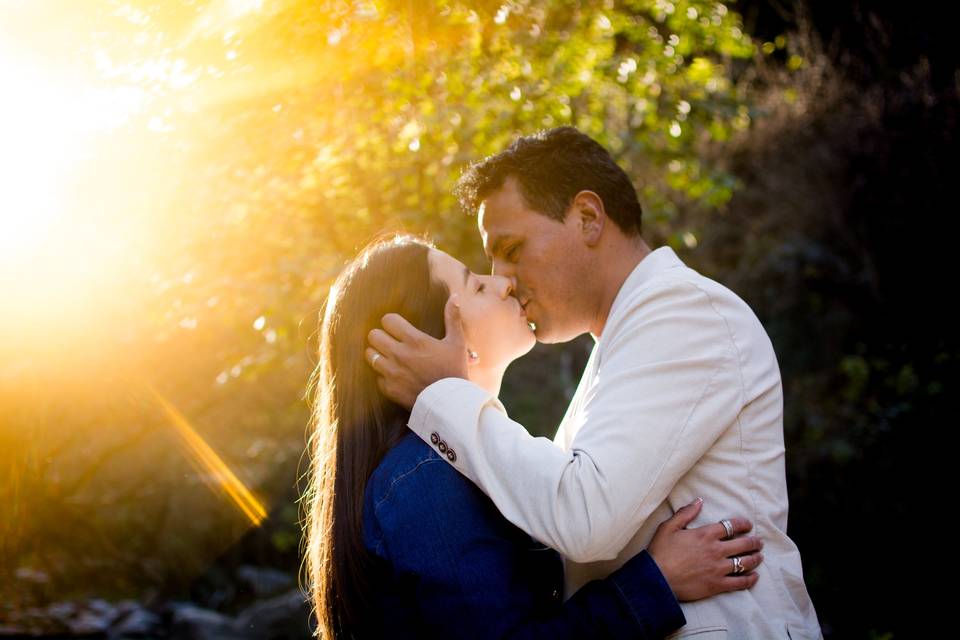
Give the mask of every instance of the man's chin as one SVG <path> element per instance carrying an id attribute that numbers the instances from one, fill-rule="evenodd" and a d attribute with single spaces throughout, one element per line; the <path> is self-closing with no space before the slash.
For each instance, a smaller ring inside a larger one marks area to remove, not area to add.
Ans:
<path id="1" fill-rule="evenodd" d="M 536 328 L 534 332 L 536 337 L 537 341 L 543 344 L 556 344 L 569 342 L 582 335 L 583 332 L 578 333 L 565 331 L 547 323 L 536 323 Z"/>
<path id="2" fill-rule="evenodd" d="M 543 344 L 553 344 L 565 342 L 562 335 L 557 334 L 551 330 L 549 324 L 536 323 L 536 329 L 533 330 L 537 341 Z"/>

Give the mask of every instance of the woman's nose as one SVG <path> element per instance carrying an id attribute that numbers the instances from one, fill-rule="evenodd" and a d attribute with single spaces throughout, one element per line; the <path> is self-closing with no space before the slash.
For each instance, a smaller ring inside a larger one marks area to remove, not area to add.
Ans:
<path id="1" fill-rule="evenodd" d="M 486 282 L 486 285 L 490 291 L 494 292 L 500 297 L 505 299 L 507 297 L 513 292 L 514 288 L 512 280 L 504 276 L 491 275 L 481 276 Z"/>
<path id="2" fill-rule="evenodd" d="M 501 297 L 505 298 L 512 294 L 514 287 L 511 279 L 503 276 L 490 276 L 496 279 L 497 283 L 497 289 L 500 293 Z"/>

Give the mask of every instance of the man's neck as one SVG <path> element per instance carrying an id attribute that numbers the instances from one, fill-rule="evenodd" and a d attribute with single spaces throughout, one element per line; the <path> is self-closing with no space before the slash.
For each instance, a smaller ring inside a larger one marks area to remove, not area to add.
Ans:
<path id="1" fill-rule="evenodd" d="M 607 247 L 607 255 L 612 257 L 604 266 L 604 270 L 601 277 L 600 297 L 597 304 L 597 311 L 590 327 L 590 332 L 596 341 L 600 339 L 612 306 L 624 283 L 639 263 L 649 255 L 652 251 L 641 236 L 621 238 L 616 247 Z"/>

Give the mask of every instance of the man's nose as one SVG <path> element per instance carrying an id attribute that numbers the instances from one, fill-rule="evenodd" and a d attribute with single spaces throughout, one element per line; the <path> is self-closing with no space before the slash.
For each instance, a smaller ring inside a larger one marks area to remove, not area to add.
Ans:
<path id="1" fill-rule="evenodd" d="M 510 262 L 499 259 L 494 259 L 491 264 L 491 274 L 494 275 L 504 276 L 509 278 L 515 282 L 514 266 Z"/>
<path id="2" fill-rule="evenodd" d="M 508 279 L 510 284 L 510 292 L 507 294 L 511 293 L 517 289 L 517 283 L 515 274 L 502 264 L 498 264 L 498 261 L 495 260 L 492 265 L 491 274 L 493 276 L 500 277 L 504 277 Z"/>

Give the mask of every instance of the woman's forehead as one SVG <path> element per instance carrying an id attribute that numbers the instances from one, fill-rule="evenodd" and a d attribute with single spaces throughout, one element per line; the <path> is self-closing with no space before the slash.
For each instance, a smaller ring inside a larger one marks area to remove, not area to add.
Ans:
<path id="1" fill-rule="evenodd" d="M 430 264 L 435 276 L 447 283 L 450 288 L 460 288 L 463 284 L 466 267 L 463 263 L 444 252 L 435 248 L 431 248 L 429 255 Z"/>

